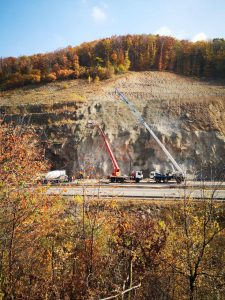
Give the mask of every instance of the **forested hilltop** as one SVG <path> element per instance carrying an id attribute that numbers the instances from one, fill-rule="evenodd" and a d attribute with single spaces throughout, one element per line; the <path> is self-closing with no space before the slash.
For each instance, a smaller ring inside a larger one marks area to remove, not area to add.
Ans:
<path id="1" fill-rule="evenodd" d="M 193 76 L 211 78 L 225 78 L 225 39 L 215 39 L 208 41 L 191 42 L 186 40 L 178 40 L 172 37 L 155 35 L 128 35 L 124 36 L 118 36 L 81 44 L 80 46 L 72 47 L 72 46 L 52 52 L 43 54 L 37 54 L 30 56 L 0 58 L 0 85 L 2 89 L 8 89 L 41 82 L 51 82 L 57 80 L 84 78 L 97 81 L 109 78 L 116 74 L 124 73 L 129 70 L 137 71 L 158 70 L 166 70 L 189 76 Z"/>

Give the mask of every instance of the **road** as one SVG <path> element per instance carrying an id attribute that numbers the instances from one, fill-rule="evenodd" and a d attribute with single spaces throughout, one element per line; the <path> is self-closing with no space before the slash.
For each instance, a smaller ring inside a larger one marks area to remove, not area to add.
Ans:
<path id="1" fill-rule="evenodd" d="M 225 200 L 225 191 L 224 186 L 219 186 L 216 188 L 209 185 L 207 189 L 203 189 L 199 186 L 190 186 L 182 187 L 175 185 L 148 185 L 122 184 L 124 185 L 116 184 L 106 184 L 108 185 L 90 186 L 76 186 L 50 187 L 47 192 L 49 194 L 60 194 L 66 196 L 85 195 L 93 197 L 98 197 L 102 198 L 113 197 L 137 198 L 146 199 L 181 199 L 185 196 L 197 199 L 209 199 L 213 196 L 214 199 L 221 200 Z"/>

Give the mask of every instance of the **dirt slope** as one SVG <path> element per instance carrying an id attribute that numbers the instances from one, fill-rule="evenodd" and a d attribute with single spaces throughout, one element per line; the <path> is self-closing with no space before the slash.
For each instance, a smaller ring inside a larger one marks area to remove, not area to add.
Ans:
<path id="1" fill-rule="evenodd" d="M 97 120 L 103 127 L 108 136 L 117 157 L 123 173 L 128 174 L 130 169 L 134 168 L 144 170 L 146 176 L 153 169 L 171 168 L 165 156 L 155 142 L 144 129 L 139 126 L 129 110 L 113 93 L 115 87 L 119 88 L 136 106 L 158 136 L 165 144 L 168 149 L 181 166 L 186 169 L 190 175 L 203 173 L 212 178 L 224 167 L 225 159 L 225 87 L 223 83 L 201 81 L 163 72 L 146 72 L 136 73 L 132 72 L 97 84 L 79 80 L 74 80 L 54 83 L 34 89 L 23 89 L 2 93 L 0 99 L 7 121 L 14 117 L 17 122 L 21 121 L 21 114 L 25 115 L 27 121 L 22 121 L 25 125 L 29 120 L 29 126 L 34 126 L 48 145 L 47 154 L 52 160 L 56 167 L 64 168 L 73 173 L 82 168 L 97 169 L 99 173 L 109 174 L 111 170 L 111 163 L 107 155 L 101 138 L 96 130 L 92 131 L 86 128 L 87 120 L 92 119 Z M 33 103 L 31 110 L 18 110 L 18 106 L 21 102 L 25 105 Z M 33 109 L 39 105 L 39 112 L 32 113 Z M 58 102 L 64 103 L 59 109 L 55 108 Z"/>

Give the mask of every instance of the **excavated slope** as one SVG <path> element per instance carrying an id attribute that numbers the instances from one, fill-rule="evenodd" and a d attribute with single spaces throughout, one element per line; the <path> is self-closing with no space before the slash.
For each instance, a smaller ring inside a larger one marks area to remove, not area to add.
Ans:
<path id="1" fill-rule="evenodd" d="M 128 174 L 131 169 L 142 169 L 146 177 L 153 170 L 169 170 L 171 166 L 164 154 L 154 140 L 144 128 L 139 125 L 126 105 L 113 94 L 115 86 L 121 91 L 132 101 L 148 123 L 176 160 L 187 172 L 191 176 L 214 178 L 219 176 L 223 169 L 225 164 L 225 87 L 223 83 L 201 81 L 169 73 L 157 72 L 148 72 L 132 73 L 98 83 L 89 83 L 82 81 L 67 81 L 68 92 L 81 96 L 79 100 L 64 97 L 60 103 L 60 83 L 48 84 L 49 98 L 36 96 L 43 87 L 26 92 L 24 99 L 24 104 L 9 106 L 6 97 L 2 92 L 1 99 L 2 106 L 1 110 L 6 121 L 14 120 L 18 123 L 35 127 L 42 139 L 46 148 L 46 155 L 53 161 L 53 168 L 66 168 L 70 174 L 75 174 L 83 168 L 89 176 L 97 173 L 101 176 L 111 173 L 112 166 L 101 137 L 97 129 L 91 130 L 86 127 L 88 120 L 96 120 L 102 127 L 108 136 L 113 150 L 123 173 Z M 16 90 L 11 98 L 16 100 Z M 35 96 L 35 103 L 29 104 Z"/>

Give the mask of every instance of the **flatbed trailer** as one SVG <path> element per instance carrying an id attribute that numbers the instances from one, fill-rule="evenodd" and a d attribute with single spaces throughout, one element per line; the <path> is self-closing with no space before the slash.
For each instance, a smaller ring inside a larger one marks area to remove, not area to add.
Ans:
<path id="1" fill-rule="evenodd" d="M 150 179 L 156 180 L 154 181 L 157 183 L 162 183 L 160 182 L 166 183 L 172 180 L 174 180 L 178 183 L 182 183 L 180 182 L 184 181 L 184 177 L 180 175 L 179 176 L 175 174 L 169 173 L 164 174 L 155 172 L 151 172 L 150 175 Z"/>
<path id="2" fill-rule="evenodd" d="M 121 183 L 125 182 L 128 178 L 129 177 L 123 176 L 114 176 L 112 175 L 108 177 L 111 183 Z"/>

